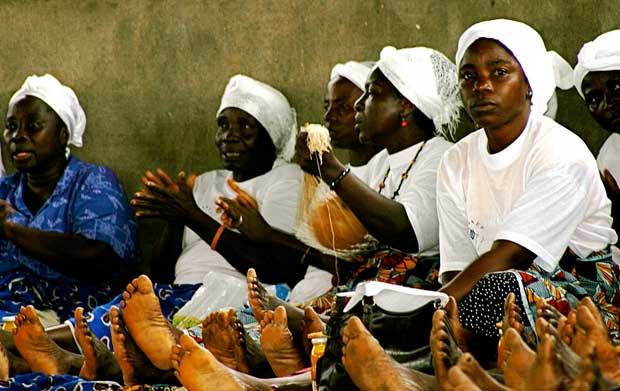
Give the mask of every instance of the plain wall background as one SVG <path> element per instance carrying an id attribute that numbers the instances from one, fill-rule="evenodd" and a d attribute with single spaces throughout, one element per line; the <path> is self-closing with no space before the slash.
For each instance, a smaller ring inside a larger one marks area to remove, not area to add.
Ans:
<path id="1" fill-rule="evenodd" d="M 332 65 L 351 59 L 375 60 L 383 46 L 407 47 L 420 45 L 432 47 L 454 58 L 458 36 L 470 25 L 481 20 L 503 17 L 525 21 L 540 32 L 549 50 L 554 49 L 573 65 L 581 45 L 603 32 L 620 27 L 620 2 L 616 0 L 357 0 L 327 1 L 258 0 L 198 1 L 113 0 L 59 1 L 3 0 L 0 4 L 0 51 L 3 55 L 0 77 L 0 101 L 5 104 L 27 75 L 50 72 L 75 90 L 87 114 L 88 123 L 83 148 L 75 154 L 86 160 L 107 165 L 114 169 L 130 194 L 139 189 L 141 173 L 160 166 L 172 174 L 182 170 L 201 172 L 219 167 L 219 158 L 214 147 L 215 115 L 221 94 L 229 77 L 237 73 L 244 73 L 281 89 L 298 111 L 299 123 L 322 121 L 324 90 Z M 591 118 L 576 91 L 558 92 L 559 106 L 557 120 L 580 135 L 596 153 L 607 135 Z M 144 242 L 150 242 L 152 228 L 146 223 Z"/>

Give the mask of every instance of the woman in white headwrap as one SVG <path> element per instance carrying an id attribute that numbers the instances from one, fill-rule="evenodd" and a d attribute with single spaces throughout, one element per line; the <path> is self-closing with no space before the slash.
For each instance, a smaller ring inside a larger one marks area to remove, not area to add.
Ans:
<path id="1" fill-rule="evenodd" d="M 86 116 L 74 92 L 51 75 L 47 74 L 42 76 L 30 76 L 9 101 L 4 139 L 17 173 L 0 180 L 0 314 L 6 315 L 17 312 L 20 305 L 34 304 L 39 310 L 52 309 L 63 319 L 69 317 L 75 307 L 79 305 L 89 309 L 110 299 L 112 290 L 109 282 L 136 259 L 136 222 L 125 194 L 115 175 L 109 168 L 83 162 L 69 152 L 69 145 L 82 146 L 82 137 L 86 124 Z"/>
<path id="2" fill-rule="evenodd" d="M 399 50 L 388 46 L 381 53 L 381 58 L 366 81 L 365 93 L 356 103 L 356 128 L 362 141 L 383 148 L 361 171 L 353 171 L 338 160 L 332 150 L 323 153 L 320 171 L 317 171 L 317 159 L 311 157 L 306 142 L 306 133 L 301 134 L 296 145 L 298 161 L 304 170 L 321 178 L 340 198 L 381 246 L 379 251 L 374 247 L 373 256 L 360 258 L 361 265 L 348 266 L 358 269 L 352 276 L 342 275 L 341 283 L 345 281 L 355 284 L 357 277 L 372 275 L 371 279 L 407 285 L 434 287 L 433 272 L 418 277 L 414 270 L 420 256 L 425 255 L 430 262 L 437 255 L 438 227 L 435 205 L 435 193 L 436 167 L 443 153 L 452 144 L 443 137 L 454 130 L 458 121 L 460 106 L 457 90 L 454 65 L 440 53 L 428 48 L 412 48 Z M 304 246 L 297 246 L 304 256 L 305 261 L 338 274 L 338 266 L 334 266 L 334 259 Z M 287 256 L 290 241 L 273 231 L 267 236 L 271 242 L 284 243 L 280 256 Z M 230 212 L 234 217 L 243 214 L 245 221 L 250 219 L 249 210 L 233 203 Z M 240 227 L 243 234 L 252 235 L 250 231 Z"/>
<path id="3" fill-rule="evenodd" d="M 618 184 L 620 180 L 620 43 L 620 30 L 612 30 L 601 35 L 592 41 L 584 44 L 577 57 L 577 63 L 574 70 L 574 81 L 576 89 L 584 100 L 590 113 L 603 129 L 611 133 L 601 147 L 597 157 L 597 162 L 599 169 L 602 173 L 608 196 L 612 201 L 612 213 L 615 231 L 620 233 L 620 190 Z"/>
<path id="4" fill-rule="evenodd" d="M 293 153 L 297 126 L 295 112 L 284 95 L 269 85 L 243 75 L 236 75 L 229 80 L 216 115 L 217 125 L 215 141 L 224 168 L 207 172 L 195 177 L 180 173 L 176 181 L 172 181 L 164 171 L 147 172 L 143 180 L 145 188 L 134 195 L 131 202 L 138 217 L 163 218 L 168 224 L 151 269 L 163 276 L 162 282 L 169 281 L 174 269 L 175 284 L 158 283 L 152 284 L 146 275 L 132 281 L 134 288 L 148 286 L 151 299 L 160 304 L 152 312 L 171 320 L 174 313 L 190 299 L 200 286 L 206 274 L 212 272 L 214 277 L 226 281 L 226 275 L 240 278 L 242 287 L 245 279 L 243 265 L 265 249 L 254 245 L 233 230 L 224 230 L 218 240 L 214 238 L 220 227 L 220 216 L 216 209 L 216 199 L 221 196 L 236 197 L 235 189 L 240 188 L 255 200 L 258 209 L 269 223 L 285 232 L 291 232 L 297 209 L 298 193 L 302 178 L 299 166 L 288 163 Z M 112 350 L 109 317 L 109 311 L 112 306 L 123 307 L 124 319 L 137 345 L 152 359 L 151 352 L 160 352 L 166 347 L 150 340 L 151 331 L 131 322 L 128 309 L 120 295 L 113 300 L 92 310 L 87 322 L 91 332 Z M 283 268 L 272 272 L 273 282 L 287 282 L 292 286 L 304 278 L 304 272 L 295 273 Z M 136 378 L 145 382 L 166 381 L 165 374 L 157 372 L 157 378 L 149 378 L 140 373 Z M 71 325 L 54 330 L 54 338 L 67 339 Z M 236 324 L 236 319 L 230 319 L 231 324 Z"/>
<path id="5" fill-rule="evenodd" d="M 475 24 L 465 31 L 459 40 L 457 56 L 461 95 L 466 111 L 481 128 L 460 141 L 444 155 L 438 172 L 437 199 L 440 229 L 440 246 L 442 290 L 459 301 L 460 320 L 465 331 L 489 338 L 490 344 L 481 347 L 494 352 L 499 334 L 496 324 L 504 315 L 504 300 L 510 292 L 514 292 L 526 327 L 533 327 L 536 314 L 534 298 L 541 297 L 562 311 L 574 306 L 579 298 L 590 296 L 598 306 L 610 331 L 618 332 L 618 311 L 613 306 L 620 299 L 618 285 L 619 270 L 611 261 L 608 247 L 618 239 L 611 227 L 610 207 L 592 155 L 580 137 L 543 115 L 555 86 L 553 72 L 543 40 L 529 25 L 510 20 L 492 20 Z"/>
<path id="6" fill-rule="evenodd" d="M 359 131 L 355 129 L 354 110 L 355 103 L 363 93 L 366 80 L 375 62 L 363 62 L 349 61 L 342 64 L 335 65 L 332 69 L 324 102 L 325 106 L 324 122 L 330 133 L 331 145 L 336 148 L 349 150 L 349 163 L 353 166 L 360 166 L 366 164 L 380 149 L 371 144 L 362 144 L 359 139 Z"/>

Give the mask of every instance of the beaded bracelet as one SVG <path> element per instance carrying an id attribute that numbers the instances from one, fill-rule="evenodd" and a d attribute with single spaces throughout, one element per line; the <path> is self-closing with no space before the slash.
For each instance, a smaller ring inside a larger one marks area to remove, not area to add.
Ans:
<path id="1" fill-rule="evenodd" d="M 334 190 L 338 186 L 345 176 L 349 173 L 351 169 L 349 165 L 347 165 L 341 173 L 329 184 L 330 190 Z"/>

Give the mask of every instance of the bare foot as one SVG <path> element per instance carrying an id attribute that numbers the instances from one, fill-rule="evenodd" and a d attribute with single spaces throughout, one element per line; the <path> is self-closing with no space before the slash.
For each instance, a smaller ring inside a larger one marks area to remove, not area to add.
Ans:
<path id="1" fill-rule="evenodd" d="M 111 341 L 114 348 L 114 355 L 122 373 L 123 381 L 125 385 L 133 385 L 149 383 L 164 383 L 166 379 L 174 379 L 173 371 L 162 371 L 156 368 L 139 348 L 128 333 L 123 322 L 123 319 L 118 308 L 113 305 L 110 310 L 110 321 Z"/>
<path id="2" fill-rule="evenodd" d="M 172 326 L 164 316 L 161 311 L 160 303 L 153 289 L 153 284 L 146 275 L 141 275 L 128 284 L 121 303 L 123 320 L 130 334 L 138 346 L 159 370 L 171 370 L 170 352 L 181 332 Z"/>
<path id="3" fill-rule="evenodd" d="M 457 303 L 454 297 L 449 297 L 449 301 L 447 303 L 444 308 L 447 316 L 444 318 L 445 326 L 448 330 L 450 334 L 451 338 L 453 338 L 457 345 L 461 350 L 463 352 L 467 352 L 468 350 L 465 336 L 462 328 L 460 323 Z"/>
<path id="4" fill-rule="evenodd" d="M 562 383 L 558 360 L 554 353 L 554 345 L 556 341 L 555 337 L 549 334 L 543 334 L 540 339 L 541 341 L 538 346 L 536 358 L 529 372 L 527 383 L 529 389 L 544 391 L 555 391 L 559 389 Z M 537 319 L 541 320 L 542 318 Z"/>
<path id="5" fill-rule="evenodd" d="M 378 342 L 368 331 L 358 317 L 352 316 L 343 330 L 343 344 L 344 342 L 342 361 L 344 366 L 352 381 L 362 390 L 385 391 L 418 389 L 417 385 L 402 377 L 403 371 L 396 362 L 387 355 Z"/>
<path id="6" fill-rule="evenodd" d="M 231 309 L 227 311 L 220 311 L 212 313 L 202 322 L 202 336 L 205 347 L 222 363 L 228 367 L 244 373 L 249 373 L 250 369 L 248 361 L 246 358 L 246 347 L 245 334 L 243 330 L 243 326 L 237 318 L 235 309 Z"/>
<path id="7" fill-rule="evenodd" d="M 522 322 L 522 318 L 521 313 L 519 306 L 515 304 L 516 298 L 515 293 L 511 292 L 507 295 L 504 304 L 504 316 L 502 322 L 502 333 L 504 336 L 508 328 L 512 328 L 520 334 L 524 331 L 524 326 Z"/>
<path id="8" fill-rule="evenodd" d="M 572 382 L 568 386 L 568 391 L 590 391 L 594 389 L 597 382 L 597 376 L 595 368 L 595 365 L 590 357 L 586 357 L 582 362 L 580 370 L 578 374 Z"/>
<path id="9" fill-rule="evenodd" d="M 79 376 L 85 379 L 90 380 L 106 379 L 107 380 L 120 380 L 121 376 L 120 368 L 113 354 L 97 337 L 93 335 L 84 316 L 83 307 L 77 307 L 74 312 L 75 322 L 75 337 L 82 350 L 84 357 L 84 362 L 79 372 Z"/>
<path id="10" fill-rule="evenodd" d="M 607 328 L 603 322 L 598 310 L 590 298 L 587 297 L 577 304 L 576 315 L 576 324 L 579 337 L 590 339 L 595 343 L 595 351 L 600 367 L 601 375 L 607 380 L 616 384 L 620 383 L 620 354 L 616 348 L 610 341 Z M 576 335 L 574 339 L 578 339 Z"/>
<path id="11" fill-rule="evenodd" d="M 458 338 L 455 334 L 455 329 L 459 330 L 459 334 L 461 334 L 461 327 L 458 318 L 458 312 L 456 308 L 456 303 L 453 297 L 452 296 L 444 309 L 438 309 L 433 315 L 430 343 L 434 370 L 438 385 L 441 390 L 448 390 L 452 387 L 448 381 L 448 372 L 451 367 L 456 364 L 463 352 L 459 345 Z"/>
<path id="12" fill-rule="evenodd" d="M 463 371 L 481 390 L 490 391 L 509 391 L 509 389 L 498 382 L 483 369 L 475 358 L 470 353 L 466 353 L 460 357 L 457 364 Z M 451 378 L 449 374 L 447 378 Z"/>
<path id="13" fill-rule="evenodd" d="M 319 332 L 323 332 L 325 329 L 325 323 L 321 320 L 319 316 L 312 307 L 306 307 L 304 310 L 304 317 L 301 325 L 303 346 L 307 356 L 311 355 L 312 346 L 312 342 L 308 339 L 308 335 L 312 333 Z"/>
<path id="14" fill-rule="evenodd" d="M 526 383 L 528 374 L 536 357 L 536 353 L 532 350 L 522 338 L 520 334 L 513 328 L 508 328 L 503 337 L 503 341 L 504 361 L 497 365 L 503 370 L 504 376 L 504 381 L 507 386 L 517 391 L 525 390 L 527 387 Z"/>
<path id="15" fill-rule="evenodd" d="M 17 349 L 21 355 L 26 361 L 33 372 L 42 372 L 49 375 L 60 374 L 77 374 L 83 363 L 83 358 L 80 356 L 65 350 L 60 347 L 48 337 L 43 327 L 33 306 L 30 305 L 26 307 L 22 307 L 16 317 L 16 328 L 14 331 L 14 341 Z"/>
<path id="16" fill-rule="evenodd" d="M 286 309 L 279 305 L 275 311 L 266 311 L 260 324 L 261 328 L 261 335 L 260 340 L 267 359 L 276 376 L 281 377 L 287 376 L 305 367 L 304 356 L 301 351 L 297 348 L 293 342 L 293 337 L 288 328 Z"/>
<path id="17" fill-rule="evenodd" d="M 171 362 L 173 366 L 175 375 L 184 387 L 191 391 L 225 390 L 228 391 L 240 391 L 249 390 L 241 379 L 237 378 L 230 369 L 218 362 L 216 358 L 207 350 L 198 345 L 192 338 L 186 335 L 181 335 L 179 344 L 172 347 Z"/>
<path id="18" fill-rule="evenodd" d="M 254 316 L 259 323 L 262 321 L 265 311 L 274 310 L 279 306 L 284 304 L 284 302 L 270 294 L 261 284 L 258 279 L 255 269 L 249 268 L 247 273 L 248 301 Z"/>
<path id="19" fill-rule="evenodd" d="M 462 370 L 460 366 L 454 366 L 447 372 L 447 386 L 450 391 L 482 391 L 468 375 Z"/>
<path id="20" fill-rule="evenodd" d="M 0 342 L 0 380 L 8 380 L 9 378 L 9 370 L 10 364 L 7 350 L 4 347 Z"/>
<path id="21" fill-rule="evenodd" d="M 562 341 L 564 341 L 567 345 L 571 346 L 573 338 L 575 332 L 576 318 L 576 312 L 571 309 L 567 316 L 559 319 L 558 324 L 558 333 Z"/>

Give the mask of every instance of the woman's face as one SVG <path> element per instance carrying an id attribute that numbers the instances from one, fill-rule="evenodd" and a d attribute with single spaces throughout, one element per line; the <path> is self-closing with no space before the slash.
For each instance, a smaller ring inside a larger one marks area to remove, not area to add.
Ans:
<path id="1" fill-rule="evenodd" d="M 266 131 L 256 119 L 246 112 L 237 108 L 226 108 L 221 112 L 217 118 L 217 123 L 218 127 L 215 136 L 215 142 L 220 154 L 221 161 L 226 169 L 235 172 L 249 173 L 260 167 L 272 166 L 276 156 L 274 144 Z"/>
<path id="2" fill-rule="evenodd" d="M 331 80 L 327 86 L 327 91 L 324 102 L 325 113 L 324 116 L 324 122 L 329 131 L 332 145 L 337 148 L 352 149 L 360 144 L 359 139 L 358 132 L 355 128 L 355 112 L 354 107 L 355 103 L 363 93 L 357 86 L 345 78 L 338 77 Z"/>
<path id="3" fill-rule="evenodd" d="M 594 119 L 606 130 L 613 132 L 620 132 L 620 70 L 615 70 L 611 71 L 590 72 L 584 78 L 582 84 L 582 89 L 587 107 Z"/>
<path id="4" fill-rule="evenodd" d="M 61 119 L 44 101 L 32 96 L 27 96 L 15 104 L 7 114 L 6 127 L 4 138 L 9 150 L 11 160 L 18 171 L 31 173 L 42 172 L 51 167 L 61 159 L 65 159 L 65 151 L 69 133 Z"/>
<path id="5" fill-rule="evenodd" d="M 393 135 L 394 131 L 400 128 L 401 120 L 401 114 L 403 110 L 403 102 L 404 98 L 399 97 L 395 88 L 380 71 L 379 69 L 375 69 L 368 78 L 366 85 L 366 89 L 364 93 L 355 104 L 355 127 L 359 133 L 359 138 L 360 142 L 383 146 L 387 145 L 389 138 Z"/>
<path id="6" fill-rule="evenodd" d="M 530 107 L 530 98 L 528 97 L 529 85 L 519 63 L 509 51 L 495 40 L 487 39 L 479 39 L 468 48 L 459 66 L 459 82 L 461 97 L 466 111 L 477 125 L 489 129 L 496 128 L 508 124 Z"/>

